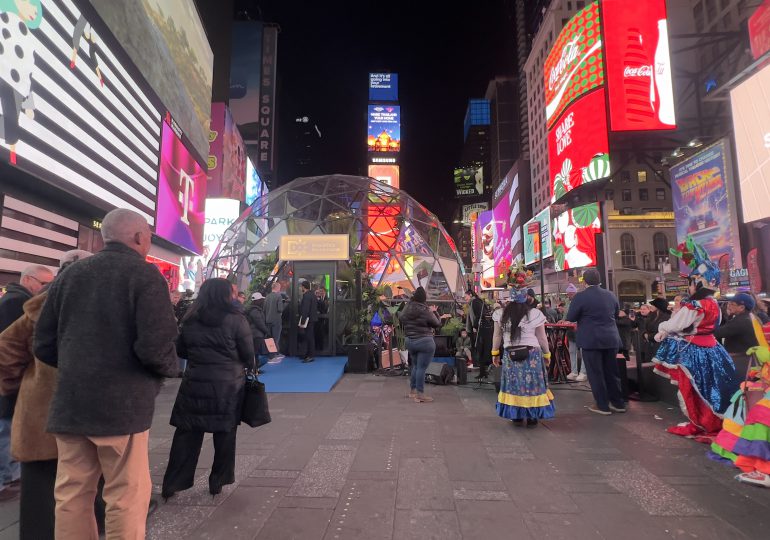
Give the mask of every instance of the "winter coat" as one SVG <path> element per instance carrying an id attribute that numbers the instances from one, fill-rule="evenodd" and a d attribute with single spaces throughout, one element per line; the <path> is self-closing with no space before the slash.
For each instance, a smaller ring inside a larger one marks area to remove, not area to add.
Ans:
<path id="1" fill-rule="evenodd" d="M 439 319 L 425 304 L 411 300 L 399 316 L 399 320 L 404 329 L 405 337 L 412 338 L 420 338 L 434 335 L 434 328 L 438 328 L 442 325 Z"/>
<path id="2" fill-rule="evenodd" d="M 279 292 L 270 292 L 265 299 L 265 307 L 264 305 L 265 319 L 267 324 L 277 324 L 282 322 L 282 314 L 285 307 L 284 296 Z"/>
<path id="3" fill-rule="evenodd" d="M 755 333 L 751 314 L 748 312 L 743 312 L 730 318 L 722 325 L 714 331 L 714 337 L 722 341 L 727 352 L 733 354 L 745 355 L 748 349 L 758 345 L 757 338 Z"/>
<path id="4" fill-rule="evenodd" d="M 25 302 L 32 298 L 32 293 L 24 287 L 16 283 L 7 284 L 5 295 L 0 298 L 0 333 L 7 328 L 14 322 L 23 315 L 23 306 Z"/>
<path id="5" fill-rule="evenodd" d="M 621 350 L 629 351 L 631 348 L 631 333 L 634 326 L 634 322 L 628 316 L 622 317 L 619 316 L 616 323 L 619 332 L 621 343 Z"/>
<path id="6" fill-rule="evenodd" d="M 58 454 L 54 436 L 46 432 L 46 426 L 50 405 L 56 386 L 57 370 L 35 359 L 33 355 L 33 331 L 48 293 L 44 292 L 27 301 L 23 307 L 24 315 L 18 319 L 0 335 L 0 394 L 6 396 L 18 394 L 11 430 L 11 453 L 14 459 L 21 462 L 38 461 L 56 459 Z"/>
<path id="7" fill-rule="evenodd" d="M 576 344 L 578 348 L 587 349 L 617 349 L 621 347 L 620 338 L 616 322 L 619 311 L 618 301 L 613 293 L 597 286 L 590 286 L 576 294 L 571 302 L 565 320 L 577 323 Z"/>
<path id="8" fill-rule="evenodd" d="M 300 316 L 303 320 L 309 318 L 310 322 L 318 322 L 318 312 L 317 297 L 313 291 L 307 291 L 302 295 L 299 312 Z"/>
<path id="9" fill-rule="evenodd" d="M 127 435 L 147 431 L 152 423 L 155 401 L 164 377 L 175 377 L 179 372 L 174 342 L 177 335 L 177 327 L 166 281 L 155 266 L 147 262 L 135 251 L 121 243 L 109 242 L 102 251 L 67 268 L 52 284 L 35 329 L 34 352 L 40 361 L 58 368 L 59 381 L 51 405 L 47 429 L 51 433 L 97 436 Z"/>
<path id="10" fill-rule="evenodd" d="M 266 324 L 265 314 L 261 305 L 255 303 L 248 309 L 247 316 L 249 324 L 254 339 L 263 339 L 269 336 L 269 331 Z"/>
<path id="11" fill-rule="evenodd" d="M 183 323 L 182 332 L 177 341 L 177 353 L 188 361 L 172 412 L 170 423 L 180 429 L 190 431 L 227 432 L 240 423 L 246 368 L 255 369 L 254 347 L 250 328 L 245 316 L 240 313 L 208 312 L 197 314 Z"/>

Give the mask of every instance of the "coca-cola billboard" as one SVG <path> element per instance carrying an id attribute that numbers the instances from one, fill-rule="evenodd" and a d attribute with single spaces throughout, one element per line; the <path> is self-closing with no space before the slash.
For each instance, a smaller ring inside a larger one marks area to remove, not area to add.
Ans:
<path id="1" fill-rule="evenodd" d="M 605 103 L 605 90 L 602 88 L 582 97 L 568 107 L 564 113 L 548 132 L 549 162 L 549 169 L 552 203 L 557 201 L 569 192 L 587 183 L 608 177 L 610 173 L 609 148 L 607 130 L 607 121 Z"/>
<path id="2" fill-rule="evenodd" d="M 770 50 L 770 0 L 765 0 L 757 8 L 748 21 L 748 27 L 749 37 L 752 55 L 755 60 L 759 59 L 763 54 Z"/>
<path id="3" fill-rule="evenodd" d="M 547 127 L 550 129 L 568 105 L 584 94 L 604 84 L 604 73 L 601 32 L 598 2 L 593 2 L 577 13 L 562 29 L 545 61 L 544 72 L 546 111 Z"/>
<path id="4" fill-rule="evenodd" d="M 612 131 L 670 130 L 676 127 L 665 0 L 651 0 L 631 2 L 627 0 L 602 0 L 602 20 L 605 36 L 606 74 L 609 99 L 610 125 Z"/>

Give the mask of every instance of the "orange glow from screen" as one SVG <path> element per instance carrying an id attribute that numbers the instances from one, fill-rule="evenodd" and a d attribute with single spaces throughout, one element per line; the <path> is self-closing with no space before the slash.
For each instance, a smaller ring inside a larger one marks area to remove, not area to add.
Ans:
<path id="1" fill-rule="evenodd" d="M 385 165 L 377 164 L 368 166 L 368 175 L 371 177 L 381 181 L 395 188 L 400 188 L 399 165 Z"/>

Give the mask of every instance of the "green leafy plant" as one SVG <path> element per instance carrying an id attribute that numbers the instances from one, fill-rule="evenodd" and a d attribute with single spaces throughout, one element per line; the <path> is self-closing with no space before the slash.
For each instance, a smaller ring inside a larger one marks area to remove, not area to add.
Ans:
<path id="1" fill-rule="evenodd" d="M 457 336 L 462 328 L 464 327 L 462 320 L 458 317 L 452 317 L 440 328 L 440 334 L 446 336 Z"/>

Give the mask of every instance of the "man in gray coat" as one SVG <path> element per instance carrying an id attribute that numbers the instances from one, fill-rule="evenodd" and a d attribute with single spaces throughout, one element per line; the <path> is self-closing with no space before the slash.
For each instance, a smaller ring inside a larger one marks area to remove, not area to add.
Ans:
<path id="1" fill-rule="evenodd" d="M 281 284 L 277 281 L 273 283 L 271 292 L 266 296 L 264 309 L 265 313 L 265 318 L 269 333 L 269 336 L 273 338 L 277 349 L 280 347 L 280 341 L 282 329 L 282 315 L 284 310 L 285 304 L 284 298 L 281 292 Z M 270 358 L 277 359 L 283 358 L 279 351 L 276 353 L 270 353 Z"/>
<path id="2" fill-rule="evenodd" d="M 174 377 L 178 371 L 174 342 L 177 330 L 166 281 L 155 266 L 144 261 L 150 249 L 151 231 L 145 219 L 133 211 L 118 208 L 107 214 L 101 225 L 105 248 L 100 252 L 67 268 L 51 287 L 36 327 L 34 343 L 35 355 L 43 362 L 58 368 L 59 380 L 50 408 L 47 429 L 56 436 L 59 457 L 55 494 L 56 501 L 55 536 L 61 539 L 98 538 L 93 503 L 100 475 L 104 477 L 103 497 L 106 502 L 106 537 L 144 539 L 146 518 L 152 487 L 149 470 L 148 435 L 154 412 L 154 403 L 164 377 Z"/>

